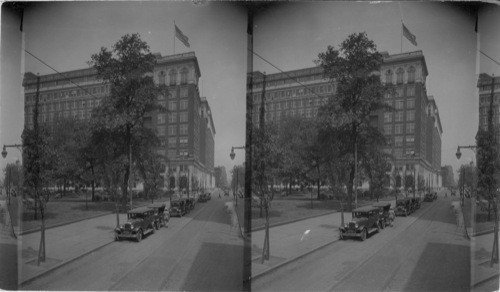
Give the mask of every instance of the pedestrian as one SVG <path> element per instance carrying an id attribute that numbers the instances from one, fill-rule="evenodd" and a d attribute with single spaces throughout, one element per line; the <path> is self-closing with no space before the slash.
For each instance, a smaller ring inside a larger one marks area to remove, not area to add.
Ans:
<path id="1" fill-rule="evenodd" d="M 393 208 L 390 208 L 389 212 L 390 226 L 393 227 L 393 222 L 395 218 L 395 213 Z"/>

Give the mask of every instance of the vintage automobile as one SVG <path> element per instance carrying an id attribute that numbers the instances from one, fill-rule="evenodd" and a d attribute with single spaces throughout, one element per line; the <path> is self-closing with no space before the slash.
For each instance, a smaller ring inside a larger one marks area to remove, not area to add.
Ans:
<path id="1" fill-rule="evenodd" d="M 413 209 L 414 211 L 420 208 L 421 205 L 420 198 L 418 197 L 414 198 L 411 198 L 412 203 L 413 207 Z"/>
<path id="2" fill-rule="evenodd" d="M 372 204 L 374 208 L 375 207 L 379 209 L 379 218 L 380 226 L 382 229 L 386 227 L 387 226 L 391 225 L 392 218 L 390 217 L 389 212 L 391 207 L 391 203 L 385 202 L 380 202 Z"/>
<path id="3" fill-rule="evenodd" d="M 140 242 L 144 235 L 155 232 L 155 221 L 154 210 L 150 208 L 146 207 L 140 207 L 131 210 L 127 212 L 128 221 L 115 229 L 115 240 L 119 241 L 123 238 L 133 238 Z"/>
<path id="4" fill-rule="evenodd" d="M 194 210 L 195 205 L 196 201 L 195 198 L 188 198 L 190 199 L 186 199 L 186 206 L 189 211 Z"/>
<path id="5" fill-rule="evenodd" d="M 186 203 L 185 200 L 180 199 L 180 200 L 171 201 L 170 216 L 174 216 L 181 217 L 187 213 Z"/>
<path id="6" fill-rule="evenodd" d="M 147 206 L 149 208 L 153 210 L 154 210 L 154 217 L 155 227 L 157 230 L 161 227 L 168 227 L 169 219 L 170 219 L 170 215 L 168 211 L 167 212 L 165 211 L 166 207 L 166 204 L 161 202 L 157 202 L 159 203 L 153 203 Z"/>
<path id="7" fill-rule="evenodd" d="M 352 220 L 340 228 L 340 239 L 351 238 L 351 237 L 360 238 L 363 242 L 368 235 L 375 233 L 380 231 L 380 226 L 379 215 L 380 211 L 379 208 L 371 206 L 366 206 L 352 210 Z"/>
<path id="8" fill-rule="evenodd" d="M 207 202 L 208 200 L 207 196 L 204 194 L 200 194 L 198 198 L 198 202 Z"/>
<path id="9" fill-rule="evenodd" d="M 424 198 L 424 202 L 430 202 L 434 201 L 434 198 L 432 194 L 431 193 L 427 193 Z"/>
<path id="10" fill-rule="evenodd" d="M 413 207 L 412 205 L 411 198 L 407 198 L 399 200 L 396 202 L 396 206 L 395 215 L 398 216 L 406 216 L 410 215 L 413 211 Z"/>

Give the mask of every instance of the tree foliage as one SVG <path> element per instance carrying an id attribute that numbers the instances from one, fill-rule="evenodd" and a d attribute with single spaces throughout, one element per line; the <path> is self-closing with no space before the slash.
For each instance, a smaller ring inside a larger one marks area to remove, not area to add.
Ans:
<path id="1" fill-rule="evenodd" d="M 371 118 L 380 110 L 386 107 L 382 100 L 387 89 L 381 82 L 378 73 L 383 60 L 382 56 L 377 50 L 373 41 L 368 39 L 365 33 L 350 34 L 340 45 L 338 49 L 328 45 L 326 52 L 320 53 L 316 63 L 322 67 L 325 74 L 335 86 L 337 92 L 320 111 L 322 118 L 344 137 L 342 141 L 343 145 L 339 147 L 342 156 L 348 158 L 350 172 L 347 186 L 348 194 L 348 202 L 351 206 L 353 184 L 355 173 L 355 163 L 354 159 L 356 148 L 359 154 L 373 146 L 368 143 L 378 141 L 366 138 L 379 131 L 376 125 L 372 125 Z"/>

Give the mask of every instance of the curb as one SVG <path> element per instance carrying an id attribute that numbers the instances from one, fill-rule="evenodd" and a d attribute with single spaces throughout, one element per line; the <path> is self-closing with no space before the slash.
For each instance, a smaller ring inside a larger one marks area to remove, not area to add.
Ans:
<path id="1" fill-rule="evenodd" d="M 19 283 L 18 286 L 26 285 L 27 284 L 47 274 L 64 266 L 81 258 L 93 252 L 111 244 L 112 243 L 114 243 L 114 241 L 110 241 L 90 250 L 70 259 L 62 262 L 61 263 L 56 265 L 29 278 Z"/>
<path id="2" fill-rule="evenodd" d="M 331 211 L 320 214 L 313 215 L 306 217 L 299 218 L 288 221 L 280 222 L 272 224 L 269 225 L 269 228 L 275 227 L 288 224 L 294 223 L 300 221 L 318 217 L 332 214 L 337 213 L 339 212 L 335 210 L 333 211 Z M 250 232 L 260 231 L 265 229 L 265 225 L 264 225 L 251 230 Z"/>
<path id="3" fill-rule="evenodd" d="M 499 274 L 498 272 L 493 275 L 486 278 L 475 283 L 471 286 L 472 288 L 476 288 L 484 283 L 485 283 L 495 278 L 499 278 L 500 276 L 500 272 Z"/>
<path id="4" fill-rule="evenodd" d="M 299 259 L 317 251 L 328 246 L 329 245 L 338 241 L 339 241 L 339 239 L 335 239 L 335 240 L 328 242 L 313 249 L 305 253 L 299 255 L 293 258 L 287 260 L 277 265 L 273 266 L 268 269 L 264 270 L 264 271 L 257 274 L 251 276 L 250 280 L 253 280 L 263 276 L 273 271 L 291 263 Z M 253 261 L 261 257 L 262 256 L 258 256 L 254 258 L 251 260 Z"/>

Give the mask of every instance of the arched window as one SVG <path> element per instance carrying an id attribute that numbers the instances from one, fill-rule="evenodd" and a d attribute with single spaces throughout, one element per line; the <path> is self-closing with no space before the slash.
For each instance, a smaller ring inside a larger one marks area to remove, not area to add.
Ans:
<path id="1" fill-rule="evenodd" d="M 400 68 L 396 71 L 397 80 L 397 84 L 403 84 L 404 69 Z"/>
<path id="2" fill-rule="evenodd" d="M 175 69 L 171 69 L 173 70 L 170 70 L 169 75 L 169 85 L 176 85 L 176 81 L 177 73 Z"/>
<path id="3" fill-rule="evenodd" d="M 161 85 L 165 85 L 165 75 L 164 71 L 161 71 L 159 74 L 159 84 Z"/>
<path id="4" fill-rule="evenodd" d="M 415 68 L 413 66 L 408 69 L 408 83 L 414 83 L 415 81 Z"/>
<path id="5" fill-rule="evenodd" d="M 391 70 L 387 70 L 386 73 L 386 83 L 388 84 L 392 84 L 393 80 L 393 72 Z"/>
<path id="6" fill-rule="evenodd" d="M 183 68 L 180 73 L 181 77 L 181 84 L 187 84 L 188 80 L 188 70 L 187 68 Z"/>

